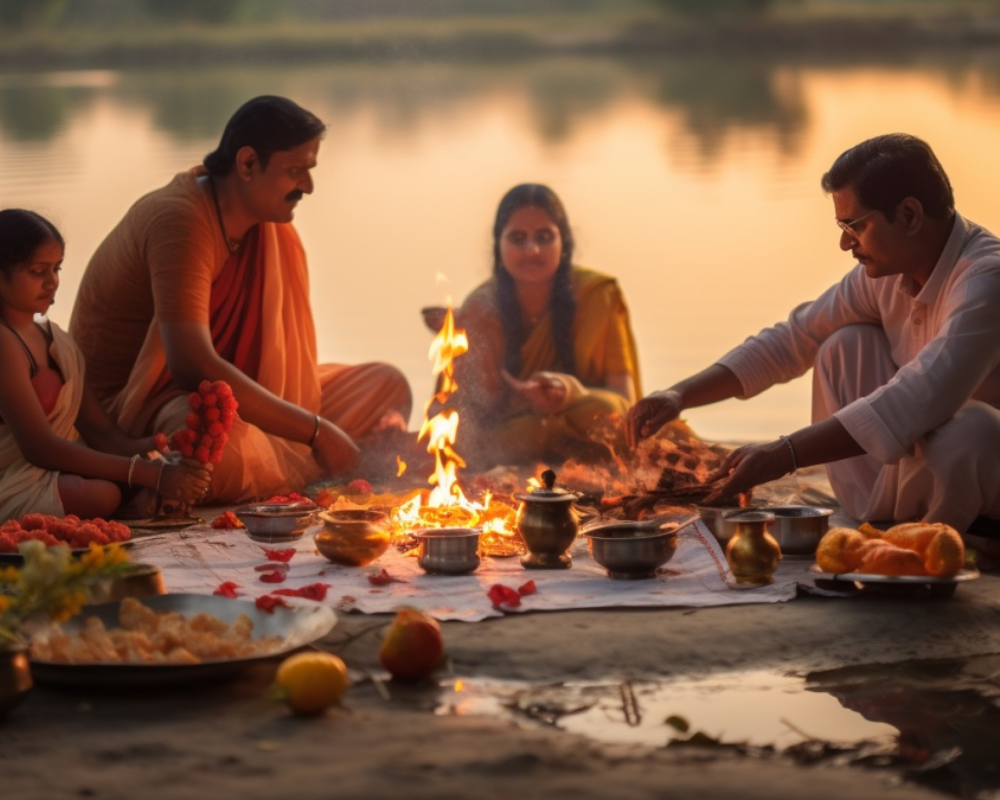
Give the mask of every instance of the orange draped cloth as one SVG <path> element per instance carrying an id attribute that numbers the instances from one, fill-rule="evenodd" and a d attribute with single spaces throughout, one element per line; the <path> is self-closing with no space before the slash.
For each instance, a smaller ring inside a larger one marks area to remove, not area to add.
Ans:
<path id="1" fill-rule="evenodd" d="M 457 314 L 456 324 L 467 331 L 470 351 L 455 363 L 459 388 L 456 401 L 473 412 L 463 423 L 465 437 L 472 449 L 488 450 L 497 462 L 514 462 L 586 452 L 595 426 L 610 415 L 625 415 L 630 405 L 629 399 L 606 387 L 611 376 L 628 375 L 636 399 L 642 396 L 636 347 L 624 298 L 614 278 L 592 270 L 574 267 L 572 277 L 572 288 L 577 307 L 571 334 L 576 365 L 575 376 L 562 376 L 569 389 L 562 411 L 543 417 L 515 402 L 500 374 L 504 364 L 505 343 L 496 295 L 496 281 L 491 278 L 471 293 Z M 521 350 L 521 368 L 517 378 L 525 380 L 538 371 L 556 372 L 558 359 L 552 332 L 551 314 L 548 310 L 527 334 Z"/>
<path id="2" fill-rule="evenodd" d="M 278 397 L 331 420 L 354 438 L 367 434 L 391 409 L 409 417 L 409 387 L 397 370 L 386 365 L 318 365 L 315 331 L 310 305 L 307 261 L 299 238 L 292 224 L 261 223 L 247 238 L 237 255 L 230 254 L 221 233 L 212 199 L 198 184 L 203 167 L 178 175 L 169 185 L 140 199 L 96 251 L 81 281 L 70 329 L 84 353 L 95 389 L 120 425 L 134 435 L 181 429 L 188 410 L 186 394 L 172 386 L 159 327 L 163 322 L 196 321 L 208 325 L 217 352 Z M 237 419 L 223 461 L 215 468 L 210 501 L 233 502 L 301 488 L 322 474 L 308 446 L 270 435 L 261 429 Z"/>

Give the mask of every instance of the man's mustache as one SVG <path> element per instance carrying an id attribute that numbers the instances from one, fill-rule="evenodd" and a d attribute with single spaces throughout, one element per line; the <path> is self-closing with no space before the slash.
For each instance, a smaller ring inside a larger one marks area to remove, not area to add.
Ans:
<path id="1" fill-rule="evenodd" d="M 288 194 L 285 199 L 289 201 L 296 201 L 301 200 L 304 195 L 304 192 L 300 190 L 294 190 Z"/>

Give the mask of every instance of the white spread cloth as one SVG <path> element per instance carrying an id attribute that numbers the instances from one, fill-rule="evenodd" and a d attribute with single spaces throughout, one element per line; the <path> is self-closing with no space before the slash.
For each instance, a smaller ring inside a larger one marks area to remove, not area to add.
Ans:
<path id="1" fill-rule="evenodd" d="M 237 583 L 239 595 L 251 600 L 277 589 L 295 589 L 318 582 L 330 584 L 324 603 L 341 611 L 389 613 L 404 605 L 420 609 L 440 620 L 477 621 L 506 613 L 494 607 L 486 592 L 497 582 L 515 590 L 533 580 L 538 592 L 523 597 L 517 611 L 544 611 L 623 607 L 703 607 L 787 601 L 795 597 L 797 583 L 806 581 L 811 560 L 784 559 L 770 586 L 736 589 L 720 546 L 700 521 L 680 531 L 677 552 L 653 580 L 611 580 L 590 556 L 584 536 L 571 547 L 572 567 L 564 570 L 523 569 L 518 558 L 485 559 L 474 573 L 458 576 L 427 575 L 420 568 L 415 557 L 403 555 L 392 547 L 373 564 L 362 568 L 340 566 L 330 562 L 317 553 L 312 539 L 318 528 L 312 528 L 296 543 L 267 545 L 252 541 L 243 530 L 218 531 L 203 525 L 146 541 L 138 540 L 130 553 L 134 561 L 160 566 L 168 592 L 212 594 L 223 582 Z M 269 564 L 264 550 L 296 549 L 283 583 L 262 583 L 257 567 Z M 385 586 L 374 585 L 367 579 L 385 569 L 394 580 Z M 293 598 L 284 598 L 291 604 L 306 602 Z"/>

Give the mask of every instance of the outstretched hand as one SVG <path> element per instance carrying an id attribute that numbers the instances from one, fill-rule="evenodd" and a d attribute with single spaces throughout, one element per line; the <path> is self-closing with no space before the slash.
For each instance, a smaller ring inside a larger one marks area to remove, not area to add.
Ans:
<path id="1" fill-rule="evenodd" d="M 786 445 L 779 440 L 771 443 L 744 446 L 736 449 L 730 454 L 720 468 L 708 478 L 708 482 L 721 481 L 716 491 L 704 499 L 703 505 L 711 505 L 725 498 L 730 498 L 748 491 L 758 485 L 780 478 L 791 471 L 790 455 Z"/>
<path id="2" fill-rule="evenodd" d="M 567 387 L 565 383 L 557 374 L 549 372 L 536 372 L 524 381 L 517 379 L 504 369 L 501 373 L 506 383 L 519 395 L 523 398 L 536 413 L 543 415 L 555 413 L 561 409 L 565 402 L 567 395 Z"/>
<path id="3" fill-rule="evenodd" d="M 634 449 L 643 439 L 652 435 L 666 424 L 678 418 L 682 410 L 681 398 L 679 392 L 672 390 L 665 390 L 652 393 L 638 402 L 629 410 L 626 425 L 626 431 L 629 447 Z"/>

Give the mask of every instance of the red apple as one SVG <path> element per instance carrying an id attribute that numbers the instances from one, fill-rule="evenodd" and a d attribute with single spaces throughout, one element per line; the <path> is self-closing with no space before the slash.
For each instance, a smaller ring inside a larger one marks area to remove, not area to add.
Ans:
<path id="1" fill-rule="evenodd" d="M 444 644 L 440 626 L 436 620 L 416 609 L 407 607 L 399 610 L 382 643 L 379 653 L 381 663 L 395 679 L 406 681 L 416 681 L 426 678 L 438 667 L 444 655 Z"/>

